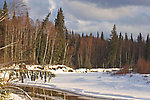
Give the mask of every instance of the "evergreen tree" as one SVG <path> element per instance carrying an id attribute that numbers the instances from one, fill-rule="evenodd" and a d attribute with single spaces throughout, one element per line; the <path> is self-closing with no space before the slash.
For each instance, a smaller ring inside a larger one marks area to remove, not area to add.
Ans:
<path id="1" fill-rule="evenodd" d="M 36 52 L 37 63 L 40 64 L 44 62 L 42 62 L 43 60 L 44 51 L 45 47 L 46 43 L 45 44 L 46 38 L 46 34 L 44 32 L 46 25 L 49 20 L 50 14 L 52 13 L 49 13 L 43 21 L 42 24 L 41 28 L 38 34 L 37 33 L 37 37 L 33 44 L 34 48 L 33 46 L 33 52 Z"/>
<path id="2" fill-rule="evenodd" d="M 118 52 L 119 50 L 118 59 L 116 60 L 118 60 L 120 68 L 122 67 L 122 50 L 123 38 L 122 33 L 120 31 L 119 38 L 119 45 Z"/>
<path id="3" fill-rule="evenodd" d="M 102 31 L 101 36 L 101 40 L 104 40 L 104 35 Z"/>
<path id="4" fill-rule="evenodd" d="M 142 42 L 142 34 L 140 32 L 137 39 L 138 42 Z"/>
<path id="5" fill-rule="evenodd" d="M 150 61 L 150 41 L 149 34 L 147 35 L 146 46 L 145 55 L 145 59 L 148 61 Z"/>
<path id="6" fill-rule="evenodd" d="M 121 31 L 119 35 L 119 40 L 123 40 L 123 37 Z"/>
<path id="7" fill-rule="evenodd" d="M 54 63 L 55 64 L 62 64 L 63 63 L 65 48 L 65 29 L 66 29 L 65 25 L 64 16 L 62 8 L 61 7 L 58 11 L 57 18 L 55 20 L 55 27 L 57 31 L 58 29 L 58 33 L 56 38 L 57 44 L 55 46 Z"/>
<path id="8" fill-rule="evenodd" d="M 140 32 L 137 39 L 138 43 L 136 44 L 138 45 L 137 52 L 138 50 L 137 61 L 139 58 L 143 58 L 144 57 L 143 53 L 145 52 L 143 52 L 145 48 L 144 47 L 144 42 L 142 41 L 143 37 L 142 39 L 142 34 Z"/>
<path id="9" fill-rule="evenodd" d="M 58 11 L 57 18 L 55 20 L 55 26 L 56 28 L 62 36 L 64 36 L 65 26 L 65 24 L 63 12 L 62 8 L 61 7 Z"/>
<path id="10" fill-rule="evenodd" d="M 133 43 L 133 37 L 131 32 L 131 38 L 130 38 Z"/>
<path id="11" fill-rule="evenodd" d="M 12 19 L 15 20 L 16 20 L 16 12 L 14 10 Z"/>
<path id="12" fill-rule="evenodd" d="M 97 40 L 99 37 L 99 32 L 97 32 Z"/>
<path id="13" fill-rule="evenodd" d="M 125 35 L 125 40 L 128 41 L 128 37 L 126 32 Z"/>
<path id="14" fill-rule="evenodd" d="M 116 25 L 114 23 L 113 30 L 110 32 L 112 33 L 111 36 L 110 45 L 108 54 L 107 58 L 108 56 L 107 60 L 107 62 L 108 60 L 107 65 L 112 66 L 116 66 L 116 61 L 118 46 L 118 37 L 116 29 Z"/>
<path id="15" fill-rule="evenodd" d="M 6 15 L 4 14 L 8 15 L 8 9 L 6 0 L 4 2 L 3 11 L 3 15 Z"/>

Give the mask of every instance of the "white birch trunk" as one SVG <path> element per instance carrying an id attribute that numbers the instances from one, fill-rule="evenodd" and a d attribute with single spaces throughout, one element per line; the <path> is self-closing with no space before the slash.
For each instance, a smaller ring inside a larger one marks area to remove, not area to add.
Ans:
<path id="1" fill-rule="evenodd" d="M 69 44 L 68 41 L 65 47 L 65 50 L 64 54 L 63 63 L 64 65 L 66 56 L 68 45 Z"/>
<path id="2" fill-rule="evenodd" d="M 43 59 L 43 64 L 45 62 L 46 54 L 47 54 L 48 44 L 48 36 L 47 34 L 46 46 Z"/>
<path id="3" fill-rule="evenodd" d="M 50 66 L 52 63 L 54 50 L 54 47 L 57 35 L 57 31 L 56 33 L 53 40 L 51 53 L 50 64 L 49 62 Z"/>

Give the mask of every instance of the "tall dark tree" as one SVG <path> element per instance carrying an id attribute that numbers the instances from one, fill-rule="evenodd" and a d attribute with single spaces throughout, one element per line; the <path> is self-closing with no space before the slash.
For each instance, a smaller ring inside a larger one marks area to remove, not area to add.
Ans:
<path id="1" fill-rule="evenodd" d="M 133 43 L 133 37 L 131 32 L 131 37 L 130 39 Z"/>
<path id="2" fill-rule="evenodd" d="M 55 49 L 54 62 L 53 60 L 54 64 L 62 64 L 63 63 L 65 52 L 64 54 L 65 50 L 65 27 L 66 29 L 65 25 L 64 16 L 62 8 L 61 7 L 58 11 L 57 18 L 55 20 L 55 27 L 57 31 L 58 29 L 58 33 L 56 38 L 57 44 L 55 45 Z"/>
<path id="3" fill-rule="evenodd" d="M 142 34 L 140 32 L 137 39 L 138 42 L 142 42 Z"/>
<path id="4" fill-rule="evenodd" d="M 137 40 L 138 41 L 137 46 L 138 44 L 138 50 L 137 48 L 138 53 L 138 57 L 136 58 L 143 58 L 144 57 L 143 52 L 144 54 L 144 50 L 145 48 L 144 47 L 145 45 L 143 41 L 143 38 L 141 33 L 139 33 Z"/>
<path id="5" fill-rule="evenodd" d="M 111 36 L 110 45 L 108 54 L 107 59 L 108 63 L 107 61 L 107 65 L 112 66 L 116 66 L 116 61 L 118 46 L 118 37 L 116 29 L 116 25 L 114 23 L 113 30 L 110 32 L 112 33 Z"/>
<path id="6" fill-rule="evenodd" d="M 145 59 L 148 61 L 150 61 L 150 38 L 148 33 L 147 37 L 146 44 L 145 57 Z"/>
<path id="7" fill-rule="evenodd" d="M 46 43 L 45 45 L 46 37 L 45 39 L 46 35 L 45 37 L 46 34 L 44 33 L 45 31 L 44 32 L 47 23 L 49 20 L 50 14 L 52 13 L 49 13 L 43 21 L 42 24 L 41 28 L 38 34 L 37 33 L 37 37 L 33 44 L 34 48 L 33 46 L 33 52 L 37 51 L 36 52 L 37 63 L 39 64 L 43 63 L 42 60 L 43 62 L 44 50 L 45 47 Z"/>
<path id="8" fill-rule="evenodd" d="M 128 41 L 128 37 L 126 32 L 125 35 L 125 40 Z"/>
<path id="9" fill-rule="evenodd" d="M 99 32 L 97 32 L 97 40 L 99 37 Z"/>
<path id="10" fill-rule="evenodd" d="M 120 32 L 119 36 L 119 40 L 118 53 L 118 59 L 117 59 L 119 63 L 118 64 L 121 69 L 122 65 L 122 51 L 123 39 L 122 33 Z"/>
<path id="11" fill-rule="evenodd" d="M 104 35 L 102 31 L 101 36 L 101 40 L 104 40 Z"/>
<path id="12" fill-rule="evenodd" d="M 123 37 L 121 31 L 119 35 L 119 40 L 123 40 Z"/>
<path id="13" fill-rule="evenodd" d="M 62 36 L 64 36 L 65 26 L 64 16 L 62 8 L 61 7 L 58 11 L 57 18 L 55 20 L 55 26 L 57 30 L 58 30 L 61 35 L 62 33 Z"/>
<path id="14" fill-rule="evenodd" d="M 8 14 L 8 8 L 6 0 L 4 2 L 3 11 L 3 15 Z"/>

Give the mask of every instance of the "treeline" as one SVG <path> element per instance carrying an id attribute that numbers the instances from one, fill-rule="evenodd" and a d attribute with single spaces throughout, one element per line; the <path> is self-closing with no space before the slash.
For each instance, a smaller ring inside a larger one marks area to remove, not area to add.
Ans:
<path id="1" fill-rule="evenodd" d="M 1 16 L 7 13 L 7 18 L 3 21 L 0 24 L 0 63 L 11 63 L 24 62 L 30 64 L 51 64 L 49 65 L 58 64 L 64 64 L 70 66 L 74 68 L 79 68 L 84 67 L 84 68 L 115 67 L 123 67 L 124 65 L 128 65 L 131 67 L 135 66 L 139 59 L 143 59 L 148 62 L 150 61 L 150 39 L 148 34 L 145 41 L 140 32 L 136 40 L 133 40 L 132 33 L 129 37 L 126 32 L 124 38 L 122 33 L 118 33 L 115 25 L 113 26 L 109 40 L 104 38 L 104 33 L 97 33 L 97 37 L 94 37 L 91 32 L 90 36 L 83 33 L 81 35 L 72 31 L 68 31 L 65 25 L 64 17 L 62 7 L 58 11 L 57 17 L 54 25 L 50 20 L 49 22 L 50 12 L 42 22 L 37 19 L 35 23 L 30 17 L 29 19 L 28 11 L 24 12 L 26 13 L 20 16 L 16 15 L 16 11 L 14 11 L 13 16 L 9 16 L 7 7 L 7 3 L 5 1 L 3 9 L 0 9 Z"/>

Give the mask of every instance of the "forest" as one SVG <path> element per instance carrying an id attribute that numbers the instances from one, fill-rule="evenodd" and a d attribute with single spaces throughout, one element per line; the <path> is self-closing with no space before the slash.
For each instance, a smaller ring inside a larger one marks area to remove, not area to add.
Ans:
<path id="1" fill-rule="evenodd" d="M 92 35 L 96 33 L 90 33 L 90 35 L 85 35 L 87 34 L 83 32 L 82 34 L 77 33 L 73 30 L 69 30 L 65 25 L 65 18 L 62 7 L 58 11 L 54 24 L 50 19 L 51 13 L 47 14 L 42 22 L 38 19 L 35 20 L 29 17 L 29 9 L 24 9 L 22 13 L 18 15 L 18 10 L 13 9 L 12 14 L 9 14 L 8 4 L 5 0 L 3 7 L 0 11 L 0 66 L 6 66 L 16 63 L 36 64 L 44 65 L 47 64 L 51 65 L 62 64 L 69 66 L 73 68 L 112 68 L 110 67 L 122 68 L 126 66 L 129 68 L 136 68 L 136 72 L 142 72 L 146 73 L 150 72 L 150 38 L 148 33 L 146 40 L 142 37 L 142 33 L 138 33 L 137 39 L 133 39 L 132 33 L 127 33 L 123 36 L 124 33 L 117 32 L 116 24 L 112 25 L 112 30 L 109 38 L 104 38 L 105 32 L 97 32 L 97 37 Z"/>

